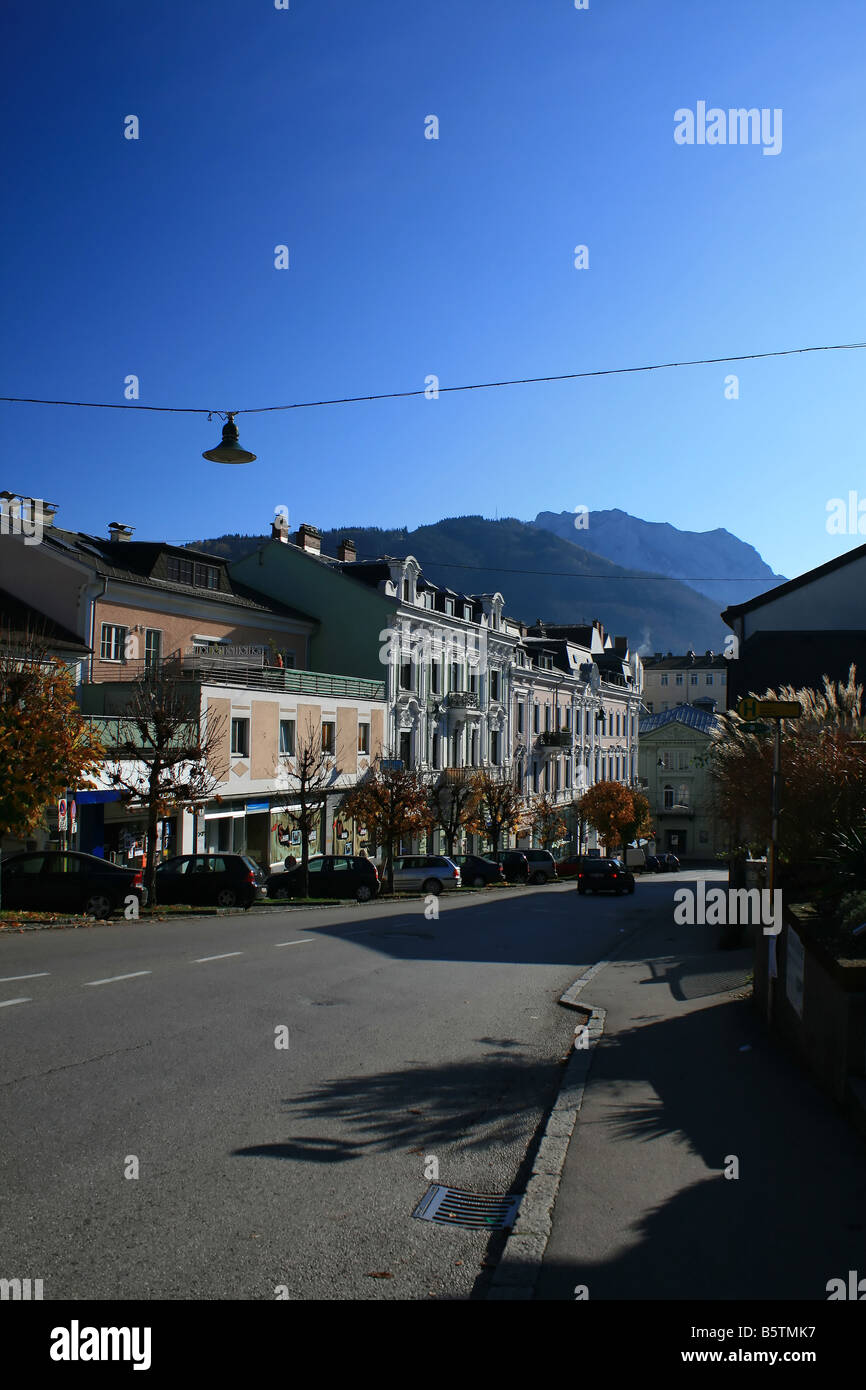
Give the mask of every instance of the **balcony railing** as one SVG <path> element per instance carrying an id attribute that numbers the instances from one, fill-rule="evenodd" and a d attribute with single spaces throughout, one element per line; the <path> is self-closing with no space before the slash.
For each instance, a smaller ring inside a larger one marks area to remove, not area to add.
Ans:
<path id="1" fill-rule="evenodd" d="M 109 756 L 119 749 L 139 748 L 144 756 L 153 751 L 152 744 L 142 737 L 136 721 L 122 716 L 84 716 L 84 721 L 90 728 L 94 737 L 100 742 Z M 176 749 L 193 748 L 197 743 L 199 735 L 198 719 L 193 715 L 184 726 L 178 729 L 171 746 Z"/>
<path id="2" fill-rule="evenodd" d="M 365 699 L 385 701 L 385 680 L 380 680 L 265 665 L 253 658 L 237 661 L 201 654 L 184 655 L 176 651 L 157 663 L 135 660 L 111 664 L 110 675 L 106 675 L 106 663 L 101 663 L 99 685 L 108 681 L 125 683 L 137 681 L 148 674 L 173 680 L 339 698 Z"/>
<path id="3" fill-rule="evenodd" d="M 449 706 L 453 708 L 474 709 L 480 709 L 480 702 L 478 693 L 471 691 L 451 691 L 447 697 Z"/>
<path id="4" fill-rule="evenodd" d="M 539 734 L 537 742 L 539 747 L 560 748 L 571 747 L 573 739 L 571 730 L 567 729 L 545 731 Z"/>

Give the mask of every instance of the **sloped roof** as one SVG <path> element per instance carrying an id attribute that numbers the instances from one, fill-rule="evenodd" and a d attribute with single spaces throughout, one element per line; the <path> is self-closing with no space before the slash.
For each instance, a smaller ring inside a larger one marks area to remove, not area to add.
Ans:
<path id="1" fill-rule="evenodd" d="M 295 608 L 262 594 L 230 577 L 228 559 L 204 551 L 157 542 L 137 541 L 114 541 L 52 527 L 44 531 L 42 543 L 50 549 L 64 551 L 90 567 L 102 577 L 119 582 L 145 586 L 154 590 L 207 600 L 264 614 L 286 617 L 314 625 L 317 620 Z M 202 562 L 219 570 L 219 587 L 214 589 L 184 584 L 158 576 L 159 562 L 167 556 Z"/>
<path id="2" fill-rule="evenodd" d="M 712 732 L 717 722 L 717 715 L 690 705 L 679 705 L 674 708 L 644 717 L 639 722 L 639 735 L 643 736 L 669 724 L 679 723 L 708 735 Z"/>

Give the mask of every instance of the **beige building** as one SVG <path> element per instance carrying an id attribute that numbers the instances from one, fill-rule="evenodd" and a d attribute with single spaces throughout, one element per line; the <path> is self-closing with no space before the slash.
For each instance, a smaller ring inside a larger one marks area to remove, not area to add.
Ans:
<path id="1" fill-rule="evenodd" d="M 640 723 L 640 779 L 648 797 L 656 833 L 655 844 L 649 846 L 650 852 L 671 853 L 684 860 L 713 860 L 725 847 L 723 829 L 715 814 L 712 779 L 704 762 L 716 720 L 714 713 L 693 706 L 681 705 L 673 709 L 644 717 Z"/>

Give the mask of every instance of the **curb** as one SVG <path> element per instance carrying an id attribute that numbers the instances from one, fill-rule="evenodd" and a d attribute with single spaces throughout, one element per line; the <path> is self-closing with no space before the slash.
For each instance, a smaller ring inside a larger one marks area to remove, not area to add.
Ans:
<path id="1" fill-rule="evenodd" d="M 487 1296 L 487 1300 L 530 1300 L 533 1296 L 552 1228 L 552 1215 L 570 1141 L 582 1103 L 595 1049 L 603 1034 L 606 1014 L 603 1008 L 582 1006 L 586 1021 L 575 1028 L 575 1040 L 558 1096 L 546 1124 L 518 1216 L 492 1279 Z M 588 1040 L 586 1046 L 578 1047 L 577 1036 L 585 1030 Z M 567 994 L 587 983 L 585 978 L 574 984 Z M 593 967 L 593 974 L 603 965 L 606 961 Z"/>

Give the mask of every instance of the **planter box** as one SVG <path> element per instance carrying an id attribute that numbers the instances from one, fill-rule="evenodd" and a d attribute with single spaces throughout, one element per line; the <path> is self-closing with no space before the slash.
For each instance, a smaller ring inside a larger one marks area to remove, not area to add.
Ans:
<path id="1" fill-rule="evenodd" d="M 784 911 L 782 931 L 775 939 L 777 978 L 771 979 L 768 968 L 774 938 L 755 932 L 755 1002 L 769 1022 L 771 1032 L 786 1042 L 823 1088 L 842 1104 L 854 1101 L 851 1082 L 866 1079 L 866 959 L 840 959 L 809 935 L 816 918 L 812 908 L 796 904 Z"/>

